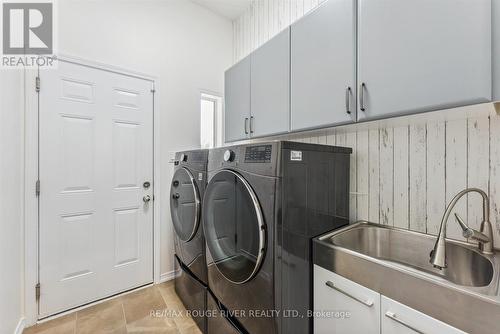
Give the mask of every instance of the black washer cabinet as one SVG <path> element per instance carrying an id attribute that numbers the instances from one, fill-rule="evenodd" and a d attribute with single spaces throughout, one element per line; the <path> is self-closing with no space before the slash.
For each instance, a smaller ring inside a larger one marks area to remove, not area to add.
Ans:
<path id="1" fill-rule="evenodd" d="M 171 185 L 170 202 L 171 213 L 174 230 L 175 258 L 175 269 L 178 274 L 175 279 L 175 290 L 187 309 L 193 313 L 193 318 L 202 332 L 206 334 L 206 319 L 205 314 L 207 299 L 207 272 L 205 252 L 205 242 L 201 220 L 201 207 L 207 180 L 207 172 L 208 150 L 195 150 L 197 151 L 176 152 L 174 174 Z"/>
<path id="2" fill-rule="evenodd" d="M 349 224 L 349 169 L 351 149 L 339 147 L 291 142 L 269 142 L 210 150 L 208 169 L 209 182 L 205 192 L 202 218 L 207 246 L 208 285 L 218 303 L 234 318 L 231 324 L 240 324 L 242 332 L 253 334 L 303 334 L 312 333 L 312 319 L 307 316 L 312 307 L 312 238 Z M 208 334 L 221 334 L 218 324 L 208 317 Z M 291 311 L 298 311 L 298 315 Z"/>

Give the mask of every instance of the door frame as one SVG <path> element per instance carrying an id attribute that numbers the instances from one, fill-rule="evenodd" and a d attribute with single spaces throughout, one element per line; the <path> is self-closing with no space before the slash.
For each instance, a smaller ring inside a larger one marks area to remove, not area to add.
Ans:
<path id="1" fill-rule="evenodd" d="M 24 82 L 25 104 L 24 108 L 25 118 L 24 171 L 24 265 L 24 299 L 26 327 L 36 324 L 39 319 L 39 311 L 36 296 L 35 286 L 39 281 L 39 199 L 36 195 L 36 183 L 39 178 L 39 95 L 36 89 L 36 79 L 39 74 L 39 70 L 32 70 L 24 71 Z M 160 147 L 161 143 L 160 136 L 160 113 L 158 107 L 158 77 L 94 61 L 67 55 L 59 55 L 58 60 L 105 71 L 151 81 L 152 85 L 153 111 L 153 207 L 153 280 L 155 284 L 161 282 L 160 263 L 160 205 L 161 201 L 160 182 Z M 40 87 L 43 89 L 43 80 Z"/>

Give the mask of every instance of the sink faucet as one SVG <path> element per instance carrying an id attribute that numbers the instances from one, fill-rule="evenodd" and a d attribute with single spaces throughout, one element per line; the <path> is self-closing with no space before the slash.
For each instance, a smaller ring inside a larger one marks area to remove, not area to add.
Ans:
<path id="1" fill-rule="evenodd" d="M 434 248 L 431 252 L 430 257 L 430 262 L 435 268 L 442 269 L 447 267 L 446 260 L 446 248 L 445 244 L 446 230 L 446 225 L 451 212 L 460 198 L 471 192 L 477 192 L 483 197 L 483 220 L 480 227 L 480 232 L 472 229 L 465 224 L 461 217 L 455 214 L 456 219 L 463 231 L 463 236 L 469 238 L 477 240 L 479 244 L 478 246 L 481 253 L 486 254 L 493 254 L 493 235 L 492 226 L 489 220 L 490 216 L 489 200 L 487 195 L 483 190 L 476 188 L 467 188 L 456 195 L 449 204 L 443 216 L 440 227 L 438 236 Z"/>

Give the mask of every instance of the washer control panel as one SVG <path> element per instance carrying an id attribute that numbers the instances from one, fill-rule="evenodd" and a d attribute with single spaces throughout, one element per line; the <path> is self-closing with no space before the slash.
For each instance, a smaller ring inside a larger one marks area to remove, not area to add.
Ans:
<path id="1" fill-rule="evenodd" d="M 252 146 L 246 147 L 245 156 L 245 162 L 248 163 L 267 163 L 271 162 L 272 154 L 272 145 L 262 145 L 258 146 Z"/>

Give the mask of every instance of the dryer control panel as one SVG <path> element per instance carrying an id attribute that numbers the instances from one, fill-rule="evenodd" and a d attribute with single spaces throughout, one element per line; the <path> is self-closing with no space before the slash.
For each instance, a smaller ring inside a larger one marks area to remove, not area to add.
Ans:
<path id="1" fill-rule="evenodd" d="M 272 145 L 262 145 L 258 146 L 252 146 L 246 147 L 245 154 L 245 162 L 248 163 L 267 163 L 271 162 L 272 154 Z"/>

